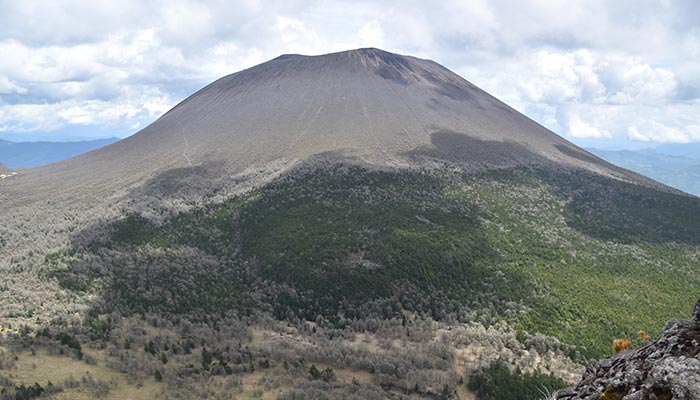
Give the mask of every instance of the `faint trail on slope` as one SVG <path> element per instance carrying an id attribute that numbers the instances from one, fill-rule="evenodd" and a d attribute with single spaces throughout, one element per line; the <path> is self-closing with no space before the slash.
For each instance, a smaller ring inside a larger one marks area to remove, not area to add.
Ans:
<path id="1" fill-rule="evenodd" d="M 182 125 L 179 120 L 175 119 L 176 122 L 180 128 L 182 132 L 181 135 L 185 143 L 185 147 L 182 153 L 183 157 L 186 159 L 190 166 L 191 167 L 193 167 L 193 164 L 191 160 L 187 154 L 187 151 L 189 147 L 189 144 L 185 135 L 185 131 L 183 126 Z"/>
<path id="2" fill-rule="evenodd" d="M 419 124 L 422 129 L 429 138 L 430 136 L 428 130 L 421 119 L 420 119 L 416 113 L 407 103 L 401 96 L 396 89 L 392 85 L 388 85 L 391 89 L 395 95 L 412 115 Z M 381 95 L 385 102 L 387 97 L 378 87 L 375 80 L 375 76 L 370 76 L 369 80 L 377 93 Z M 383 153 L 388 157 L 386 158 L 393 158 L 388 155 L 387 149 L 383 149 Z M 401 140 L 405 143 L 409 143 L 407 138 L 402 138 Z M 409 132 L 405 128 L 404 129 L 405 132 Z"/>
<path id="3" fill-rule="evenodd" d="M 303 141 L 303 139 L 309 131 L 311 127 L 316 121 L 322 110 L 324 106 L 324 102 L 322 101 L 319 107 L 314 115 L 310 121 L 306 125 L 302 131 L 298 134 L 296 136 L 293 143 L 293 148 L 297 148 L 299 143 Z M 309 100 L 303 112 L 299 117 L 299 121 L 301 121 L 303 116 L 306 116 L 307 111 L 311 108 L 312 104 L 312 100 L 316 99 L 320 88 L 319 86 L 315 86 L 313 91 Z"/>
<path id="4" fill-rule="evenodd" d="M 388 85 L 410 113 L 412 114 L 415 119 L 420 125 L 423 130 L 428 137 L 430 137 L 430 134 L 428 130 L 421 119 L 420 119 L 415 111 L 406 101 L 397 90 L 394 86 L 390 85 Z"/>

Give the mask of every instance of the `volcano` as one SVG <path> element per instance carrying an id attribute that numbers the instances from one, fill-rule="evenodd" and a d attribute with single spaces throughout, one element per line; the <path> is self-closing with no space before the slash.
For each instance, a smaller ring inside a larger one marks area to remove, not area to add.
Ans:
<path id="1" fill-rule="evenodd" d="M 435 62 L 373 49 L 361 49 L 319 56 L 285 55 L 218 80 L 192 95 L 134 136 L 80 156 L 39 168 L 0 172 L 0 312 L 0 331 L 16 329 L 2 344 L 12 350 L 0 365 L 21 381 L 0 380 L 11 392 L 37 390 L 26 371 L 47 371 L 65 382 L 67 398 L 106 387 L 134 398 L 229 398 L 235 396 L 290 399 L 389 399 L 512 398 L 538 399 L 543 392 L 574 383 L 592 359 L 608 355 L 612 339 L 638 345 L 660 332 L 665 322 L 695 302 L 700 288 L 700 200 L 608 163 L 570 143 Z M 79 389 L 70 372 L 85 369 L 113 379 L 102 385 L 85 376 Z"/>
<path id="2" fill-rule="evenodd" d="M 24 171 L 17 180 L 27 191 L 34 187 L 53 187 L 54 183 L 75 192 L 86 185 L 117 189 L 133 187 L 156 174 L 170 169 L 214 164 L 224 168 L 222 173 L 234 173 L 280 161 L 284 163 L 302 161 L 319 154 L 358 159 L 375 165 L 396 166 L 414 166 L 427 155 L 457 163 L 468 169 L 544 164 L 559 168 L 585 169 L 624 180 L 659 187 L 655 182 L 612 165 L 576 146 L 538 124 L 444 67 L 432 61 L 369 48 L 317 56 L 286 55 L 217 80 L 186 99 L 156 121 L 133 136 L 99 150 L 42 168 Z"/>

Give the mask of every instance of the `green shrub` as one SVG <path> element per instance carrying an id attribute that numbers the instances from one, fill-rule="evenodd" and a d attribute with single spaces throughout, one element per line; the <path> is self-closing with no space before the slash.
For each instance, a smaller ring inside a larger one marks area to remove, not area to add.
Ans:
<path id="1" fill-rule="evenodd" d="M 492 364 L 489 367 L 477 370 L 471 375 L 468 384 L 469 389 L 475 393 L 479 400 L 537 400 L 543 398 L 546 394 L 551 393 L 566 386 L 564 381 L 551 375 L 543 374 L 539 372 L 529 373 L 523 373 L 519 370 L 512 371 L 503 363 L 499 361 Z"/>

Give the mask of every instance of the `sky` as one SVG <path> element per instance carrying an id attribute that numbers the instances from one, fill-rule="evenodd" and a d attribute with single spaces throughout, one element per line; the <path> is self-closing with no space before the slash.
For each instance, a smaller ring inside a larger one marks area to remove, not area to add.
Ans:
<path id="1" fill-rule="evenodd" d="M 123 137 L 137 132 L 196 90 L 220 77 L 288 53 L 312 55 L 363 47 L 373 47 L 435 60 L 567 139 L 580 145 L 609 149 L 650 147 L 660 143 L 700 142 L 700 0 L 567 0 L 371 1 L 302 1 L 290 0 L 198 1 L 0 0 L 0 139 L 23 141 Z"/>

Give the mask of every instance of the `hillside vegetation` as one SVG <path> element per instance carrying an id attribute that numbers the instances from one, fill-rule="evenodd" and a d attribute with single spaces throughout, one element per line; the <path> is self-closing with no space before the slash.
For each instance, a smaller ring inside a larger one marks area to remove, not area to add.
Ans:
<path id="1" fill-rule="evenodd" d="M 159 223 L 133 213 L 96 231 L 107 232 L 76 243 L 65 269 L 48 270 L 69 288 L 83 291 L 100 288 L 99 311 L 150 312 L 194 318 L 217 311 L 263 309 L 282 319 L 292 317 L 313 321 L 318 317 L 356 319 L 379 313 L 388 319 L 405 311 L 421 313 L 437 320 L 481 321 L 487 325 L 503 319 L 524 330 L 556 336 L 588 357 L 606 355 L 611 339 L 644 329 L 653 332 L 691 300 L 698 285 L 696 251 L 700 233 L 700 204 L 696 199 L 614 181 L 585 173 L 557 173 L 524 169 L 468 175 L 418 171 L 380 170 L 337 164 L 290 175 L 243 197 L 166 217 Z"/>
<path id="2" fill-rule="evenodd" d="M 79 323 L 62 320 L 48 325 L 53 338 L 65 331 L 98 349 L 116 345 L 122 353 L 137 343 L 156 358 L 165 356 L 173 366 L 200 365 L 183 376 L 196 381 L 210 375 L 214 360 L 226 376 L 251 377 L 260 362 L 276 371 L 273 386 L 295 399 L 315 392 L 276 369 L 297 361 L 275 344 L 255 338 L 277 321 L 289 324 L 290 334 L 311 347 L 293 345 L 295 355 L 302 351 L 304 362 L 295 368 L 308 371 L 308 361 L 324 366 L 352 377 L 350 385 L 360 377 L 378 394 L 404 393 L 416 397 L 455 397 L 464 392 L 475 368 L 507 378 L 493 363 L 503 359 L 536 375 L 513 375 L 514 382 L 549 381 L 549 371 L 569 380 L 576 376 L 575 364 L 610 354 L 610 343 L 616 337 L 634 337 L 640 329 L 657 334 L 667 319 L 682 312 L 700 287 L 697 256 L 700 203 L 694 198 L 625 183 L 584 172 L 520 168 L 468 174 L 438 170 L 377 169 L 355 164 L 329 162 L 299 169 L 246 194 L 184 210 L 132 208 L 121 217 L 76 233 L 69 248 L 46 255 L 40 275 L 88 302 L 91 316 Z M 346 357 L 312 357 L 306 351 L 331 344 L 353 347 L 362 336 L 369 347 L 378 339 L 388 351 L 418 351 L 426 361 L 409 360 L 403 373 L 390 366 L 381 373 L 364 352 L 351 364 Z M 157 331 L 167 326 L 167 339 L 146 333 L 124 344 L 129 333 L 119 326 L 129 316 L 143 315 Z M 460 326 L 489 331 L 498 338 L 490 350 L 483 336 L 440 335 L 441 325 L 456 333 Z M 221 341 L 244 320 L 248 334 Z M 141 380 L 156 373 L 145 360 L 140 365 Z M 424 367 L 447 375 L 414 375 Z M 184 373 L 158 368 L 161 377 Z M 240 354 L 243 344 L 259 349 Z M 165 190 L 173 187 L 170 175 Z"/>

